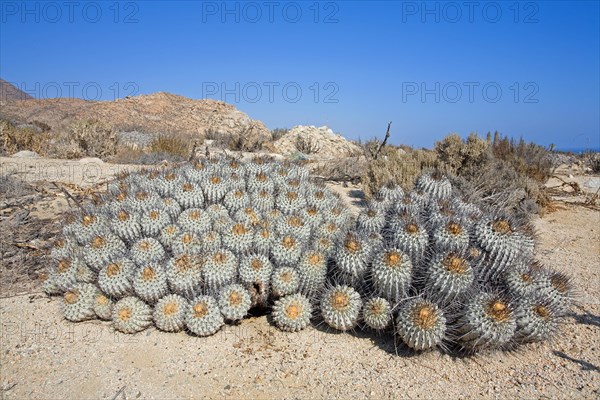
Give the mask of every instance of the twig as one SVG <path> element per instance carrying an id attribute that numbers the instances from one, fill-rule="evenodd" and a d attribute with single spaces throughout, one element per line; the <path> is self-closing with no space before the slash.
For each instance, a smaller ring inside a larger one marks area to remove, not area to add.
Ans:
<path id="1" fill-rule="evenodd" d="M 386 134 L 384 140 L 382 141 L 373 157 L 375 159 L 377 159 L 382 149 L 386 144 L 388 139 L 390 136 L 390 130 L 392 121 L 391 120 L 388 124 Z"/>
<path id="2" fill-rule="evenodd" d="M 53 185 L 62 192 L 65 196 L 73 201 L 81 210 L 85 212 L 85 210 L 84 208 L 77 199 L 74 198 L 64 187 L 60 186 L 55 182 L 52 182 Z"/>
<path id="3" fill-rule="evenodd" d="M 190 155 L 188 159 L 189 162 L 192 162 L 195 158 L 196 157 L 197 141 L 194 141 L 192 149 Z"/>

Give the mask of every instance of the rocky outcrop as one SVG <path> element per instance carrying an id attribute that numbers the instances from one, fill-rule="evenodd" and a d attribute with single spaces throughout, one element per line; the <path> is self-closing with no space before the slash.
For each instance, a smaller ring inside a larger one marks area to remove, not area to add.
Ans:
<path id="1" fill-rule="evenodd" d="M 310 158 L 334 158 L 345 157 L 358 154 L 362 150 L 354 143 L 349 141 L 342 136 L 334 133 L 331 129 L 326 126 L 319 127 L 299 125 L 291 129 L 282 137 L 273 143 L 273 148 L 282 154 L 287 155 L 292 155 L 296 153 L 300 153 Z"/>

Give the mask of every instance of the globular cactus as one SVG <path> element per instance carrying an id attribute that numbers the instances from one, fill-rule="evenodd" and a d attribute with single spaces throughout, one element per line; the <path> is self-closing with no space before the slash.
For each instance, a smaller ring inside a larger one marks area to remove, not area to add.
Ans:
<path id="1" fill-rule="evenodd" d="M 209 215 L 205 210 L 197 208 L 190 208 L 183 211 L 179 216 L 177 222 L 183 231 L 189 232 L 201 235 L 211 230 L 212 223 L 211 219 Z"/>
<path id="2" fill-rule="evenodd" d="M 294 268 L 290 267 L 283 267 L 274 270 L 271 279 L 271 288 L 272 294 L 276 297 L 282 297 L 291 294 L 295 293 L 298 291 L 300 283 L 300 279 L 298 271 Z"/>
<path id="3" fill-rule="evenodd" d="M 505 272 L 503 276 L 503 280 L 508 292 L 516 298 L 525 297 L 531 298 L 536 295 L 540 288 L 549 286 L 549 276 L 543 272 L 541 265 L 536 262 L 531 263 L 519 263 L 514 265 Z"/>
<path id="4" fill-rule="evenodd" d="M 117 330 L 123 333 L 134 333 L 142 331 L 149 327 L 152 323 L 152 308 L 136 297 L 125 297 L 117 302 L 113 307 L 112 318 L 113 327 Z"/>
<path id="5" fill-rule="evenodd" d="M 450 180 L 437 170 L 432 172 L 423 174 L 416 182 L 416 188 L 426 193 L 431 197 L 437 199 L 446 199 L 450 197 L 452 193 L 452 186 Z"/>
<path id="6" fill-rule="evenodd" d="M 228 188 L 226 182 L 218 173 L 214 173 L 204 178 L 201 184 L 205 196 L 205 200 L 210 204 L 214 204 L 222 200 L 227 192 Z"/>
<path id="7" fill-rule="evenodd" d="M 164 212 L 173 220 L 176 220 L 181 212 L 182 211 L 181 207 L 174 198 L 168 197 L 166 197 L 162 199 L 161 207 Z"/>
<path id="8" fill-rule="evenodd" d="M 424 291 L 430 299 L 435 299 L 438 303 L 447 304 L 464 296 L 469 290 L 474 282 L 475 275 L 471 265 L 472 261 L 466 252 L 454 252 L 450 251 L 437 253 L 430 259 L 425 274 L 425 278 Z"/>
<path id="9" fill-rule="evenodd" d="M 197 234 L 191 232 L 183 231 L 178 234 L 171 243 L 171 248 L 174 255 L 188 254 L 192 254 L 197 255 L 202 253 L 204 249 L 202 241 L 201 236 Z"/>
<path id="10" fill-rule="evenodd" d="M 142 229 L 142 233 L 147 236 L 157 236 L 162 229 L 171 223 L 171 218 L 168 213 L 160 208 L 152 208 L 142 213 L 140 220 L 140 224 Z"/>
<path id="11" fill-rule="evenodd" d="M 170 294 L 161 298 L 155 305 L 153 313 L 153 319 L 157 328 L 163 331 L 170 332 L 179 332 L 185 327 L 185 313 L 188 306 L 188 301 L 182 296 L 175 294 Z"/>
<path id="12" fill-rule="evenodd" d="M 469 351 L 475 351 L 483 349 L 498 348 L 507 344 L 512 338 L 515 332 L 516 326 L 516 322 L 513 305 L 504 298 L 496 294 L 487 292 L 479 292 L 472 296 L 468 296 L 463 307 L 462 314 L 458 320 L 456 326 L 460 343 L 463 348 Z"/>
<path id="13" fill-rule="evenodd" d="M 301 294 L 297 293 L 282 297 L 276 300 L 272 308 L 272 317 L 276 326 L 283 331 L 292 332 L 296 332 L 306 328 L 310 324 L 310 320 L 312 316 L 312 305 L 308 298 Z"/>
<path id="14" fill-rule="evenodd" d="M 267 227 L 257 227 L 254 234 L 253 241 L 253 249 L 258 253 L 265 255 L 270 255 L 271 249 L 274 239 L 274 232 Z"/>
<path id="15" fill-rule="evenodd" d="M 364 304 L 362 310 L 362 318 L 366 325 L 375 330 L 384 330 L 389 326 L 392 319 L 392 308 L 388 300 L 381 297 L 375 297 L 367 300 Z"/>
<path id="16" fill-rule="evenodd" d="M 99 270 L 101 266 L 108 262 L 113 258 L 125 252 L 126 248 L 125 244 L 115 235 L 111 234 L 104 234 L 98 233 L 93 236 L 89 243 L 86 244 L 83 253 L 86 264 L 95 271 Z"/>
<path id="17" fill-rule="evenodd" d="M 369 264 L 371 260 L 371 249 L 368 240 L 354 232 L 349 232 L 346 236 L 341 245 L 337 249 L 335 256 L 336 264 L 336 271 L 341 282 L 348 284 L 355 284 L 361 281 L 367 272 Z"/>
<path id="18" fill-rule="evenodd" d="M 514 340 L 519 343 L 536 342 L 547 340 L 551 340 L 557 333 L 559 326 L 559 319 L 561 310 L 556 308 L 552 301 L 541 296 L 520 298 L 515 310 L 516 324 L 516 330 Z"/>
<path id="19" fill-rule="evenodd" d="M 166 275 L 169 288 L 172 292 L 186 297 L 191 298 L 201 290 L 202 284 L 202 279 L 201 260 L 196 256 L 184 253 L 170 259 L 166 265 Z"/>
<path id="20" fill-rule="evenodd" d="M 273 209 L 275 202 L 275 197 L 274 193 L 266 189 L 262 189 L 257 191 L 251 192 L 250 198 L 250 202 L 258 211 L 263 212 L 267 212 Z"/>
<path id="21" fill-rule="evenodd" d="M 391 203 L 393 202 L 397 202 L 403 199 L 404 195 L 404 191 L 401 186 L 393 185 L 383 185 L 379 190 L 376 197 L 382 199 Z"/>
<path id="22" fill-rule="evenodd" d="M 268 257 L 262 254 L 250 254 L 240 259 L 239 270 L 240 282 L 244 285 L 250 294 L 253 306 L 266 306 L 270 292 L 270 283 L 273 267 Z"/>
<path id="23" fill-rule="evenodd" d="M 327 259 L 325 253 L 319 251 L 311 250 L 302 255 L 297 267 L 299 278 L 299 291 L 304 294 L 313 295 L 321 291 L 325 284 L 327 276 Z"/>
<path id="24" fill-rule="evenodd" d="M 207 232 L 202 236 L 201 241 L 201 247 L 203 253 L 208 253 L 216 251 L 223 247 L 223 242 L 221 234 L 215 230 L 212 230 Z"/>
<path id="25" fill-rule="evenodd" d="M 414 265 L 419 265 L 424 258 L 427 248 L 429 240 L 429 236 L 426 229 L 417 219 L 409 218 L 403 218 L 394 221 L 385 234 L 388 238 L 388 242 L 393 246 L 408 254 Z"/>
<path id="26" fill-rule="evenodd" d="M 175 224 L 169 224 L 161 229 L 160 233 L 158 235 L 158 240 L 167 251 L 173 251 L 173 244 L 181 232 L 181 228 Z"/>
<path id="27" fill-rule="evenodd" d="M 220 289 L 217 299 L 221 312 L 227 320 L 235 321 L 243 319 L 251 308 L 252 302 L 250 294 L 242 285 L 236 284 L 231 284 Z"/>
<path id="28" fill-rule="evenodd" d="M 136 267 L 132 261 L 126 258 L 120 258 L 107 264 L 98 272 L 98 285 L 103 292 L 115 299 L 119 299 L 133 293 L 133 275 Z"/>
<path id="29" fill-rule="evenodd" d="M 179 183 L 173 193 L 173 197 L 182 207 L 186 209 L 193 208 L 200 208 L 204 206 L 204 196 L 201 188 L 198 184 L 186 181 Z"/>
<path id="30" fill-rule="evenodd" d="M 346 331 L 352 329 L 358 324 L 362 303 L 361 296 L 355 289 L 350 286 L 342 285 L 336 285 L 328 289 L 322 294 L 320 304 L 321 314 L 325 322 L 332 328 L 342 331 Z"/>
<path id="31" fill-rule="evenodd" d="M 147 264 L 136 269 L 133 278 L 133 287 L 135 292 L 141 299 L 150 304 L 154 304 L 162 297 L 168 293 L 168 284 L 166 274 L 161 264 Z"/>
<path id="32" fill-rule="evenodd" d="M 97 288 L 93 284 L 85 283 L 74 284 L 64 295 L 63 312 L 66 319 L 70 321 L 77 322 L 95 318 L 94 305 L 96 296 L 98 292 Z"/>
<path id="33" fill-rule="evenodd" d="M 109 216 L 108 222 L 113 232 L 123 240 L 130 242 L 137 241 L 142 235 L 142 229 L 140 224 L 138 215 L 121 208 L 113 214 Z"/>
<path id="34" fill-rule="evenodd" d="M 450 221 L 433 229 L 432 238 L 433 245 L 437 251 L 459 251 L 464 250 L 468 247 L 470 242 L 467 227 L 459 221 L 455 220 L 450 220 Z"/>
<path id="35" fill-rule="evenodd" d="M 189 331 L 198 336 L 209 336 L 215 333 L 221 328 L 224 323 L 224 319 L 219 309 L 219 307 L 216 301 L 212 296 L 200 295 L 191 300 L 186 308 L 185 317 L 185 325 Z"/>
<path id="36" fill-rule="evenodd" d="M 552 304 L 553 308 L 559 313 L 564 314 L 569 310 L 576 297 L 573 284 L 569 276 L 560 272 L 548 270 L 543 270 L 541 273 L 543 277 L 536 282 L 536 289 L 542 297 Z"/>
<path id="37" fill-rule="evenodd" d="M 289 190 L 280 193 L 276 196 L 275 206 L 285 214 L 291 214 L 299 211 L 307 205 L 305 197 L 302 194 L 295 190 Z"/>
<path id="38" fill-rule="evenodd" d="M 400 306 L 396 320 L 396 332 L 405 344 L 411 348 L 418 351 L 430 349 L 441 345 L 446 335 L 446 319 L 441 309 L 434 303 L 421 298 L 415 298 L 405 302 Z"/>
<path id="39" fill-rule="evenodd" d="M 163 247 L 159 241 L 148 236 L 147 238 L 141 239 L 132 245 L 130 252 L 131 259 L 139 266 L 148 264 L 149 263 L 156 263 L 161 261 L 165 256 L 165 252 Z"/>
<path id="40" fill-rule="evenodd" d="M 251 226 L 239 222 L 230 225 L 223 233 L 222 242 L 225 248 L 226 248 L 237 254 L 242 254 L 250 250 L 254 239 L 254 232 Z"/>
<path id="41" fill-rule="evenodd" d="M 303 248 L 302 243 L 300 239 L 291 234 L 286 234 L 286 235 L 277 239 L 271 246 L 271 255 L 277 266 L 287 266 L 296 264 L 302 254 Z"/>
<path id="42" fill-rule="evenodd" d="M 97 291 L 94 301 L 93 309 L 96 316 L 102 320 L 111 320 L 112 316 L 112 311 L 114 306 L 114 302 L 109 298 L 103 294 Z"/>
<path id="43" fill-rule="evenodd" d="M 212 291 L 216 291 L 221 287 L 233 282 L 237 272 L 238 264 L 237 258 L 235 256 L 232 252 L 226 249 L 221 249 L 217 251 L 208 254 L 205 259 L 202 270 L 203 278 L 205 284 L 208 289 Z"/>
<path id="44" fill-rule="evenodd" d="M 250 197 L 246 191 L 241 189 L 236 189 L 228 192 L 225 196 L 223 202 L 227 209 L 235 212 L 236 211 L 247 207 L 251 204 L 255 204 L 257 203 L 251 202 Z"/>
<path id="45" fill-rule="evenodd" d="M 385 212 L 374 208 L 370 208 L 360 213 L 357 219 L 357 230 L 361 232 L 366 234 L 375 233 L 380 233 L 383 228 L 385 224 Z"/>
<path id="46" fill-rule="evenodd" d="M 413 270 L 413 266 L 409 256 L 400 250 L 395 248 L 383 249 L 376 253 L 373 259 L 371 274 L 371 278 L 375 291 L 382 297 L 395 303 L 406 297 L 411 284 Z"/>

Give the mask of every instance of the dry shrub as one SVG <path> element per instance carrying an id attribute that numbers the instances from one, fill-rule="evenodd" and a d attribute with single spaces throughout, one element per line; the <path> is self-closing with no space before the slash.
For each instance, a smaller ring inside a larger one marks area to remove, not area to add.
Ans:
<path id="1" fill-rule="evenodd" d="M 189 140 L 184 139 L 180 135 L 172 134 L 164 134 L 156 137 L 151 143 L 149 147 L 149 153 L 163 153 L 179 157 L 185 159 L 189 154 Z"/>
<path id="2" fill-rule="evenodd" d="M 590 168 L 591 172 L 595 174 L 600 174 L 600 153 L 595 152 L 591 150 L 586 150 L 582 155 L 582 157 L 586 166 Z"/>
<path id="3" fill-rule="evenodd" d="M 49 135 L 47 130 L 39 130 L 34 127 L 17 127 L 7 120 L 0 120 L 0 136 L 2 140 L 2 144 L 1 153 L 10 155 L 23 150 L 28 150 L 33 151 L 41 155 L 46 155 L 48 147 Z"/>
<path id="4" fill-rule="evenodd" d="M 438 160 L 435 152 L 427 150 L 415 150 L 404 152 L 395 147 L 385 146 L 381 151 L 377 159 L 368 158 L 368 162 L 362 176 L 363 190 L 366 196 L 370 197 L 385 185 L 400 185 L 406 190 L 410 190 L 418 176 L 422 174 L 424 170 L 435 168 L 443 170 L 447 168 Z"/>
<path id="5" fill-rule="evenodd" d="M 526 144 L 522 139 L 517 143 L 507 138 L 502 138 L 496 133 L 493 143 L 490 139 L 485 140 L 472 133 L 464 142 L 458 135 L 453 134 L 436 143 L 435 148 L 439 158 L 447 167 L 449 171 L 455 173 L 460 179 L 456 183 L 463 193 L 474 201 L 479 199 L 486 205 L 522 215 L 528 215 L 539 212 L 539 207 L 548 203 L 548 197 L 542 186 L 550 176 L 551 170 L 551 160 L 546 149 L 533 143 Z"/>
<path id="6" fill-rule="evenodd" d="M 281 138 L 289 132 L 289 129 L 287 128 L 276 128 L 271 131 L 271 141 L 275 141 L 280 139 Z"/>
<path id="7" fill-rule="evenodd" d="M 307 155 L 317 153 L 321 150 L 321 146 L 319 142 L 315 139 L 311 137 L 305 138 L 298 134 L 295 141 L 295 146 L 298 151 Z"/>
<path id="8" fill-rule="evenodd" d="M 480 138 L 475 134 L 471 133 L 465 142 L 461 137 L 456 134 L 449 135 L 435 144 L 435 150 L 441 162 L 444 163 L 449 171 L 457 175 L 470 174 L 488 163 L 491 159 L 490 146 L 488 142 Z"/>
<path id="9" fill-rule="evenodd" d="M 84 120 L 77 120 L 65 127 L 61 127 L 58 132 L 53 135 L 48 153 L 55 157 L 68 159 L 75 158 L 88 157 L 109 158 L 115 155 L 118 149 L 118 139 L 117 132 L 108 124 L 98 120 L 90 119 Z"/>

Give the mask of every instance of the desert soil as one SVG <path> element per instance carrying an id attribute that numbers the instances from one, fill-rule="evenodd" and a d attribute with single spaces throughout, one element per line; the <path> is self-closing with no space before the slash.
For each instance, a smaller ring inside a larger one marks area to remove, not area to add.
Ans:
<path id="1" fill-rule="evenodd" d="M 49 298 L 40 292 L 39 279 L 2 281 L 0 305 L 0 395 L 2 399 L 47 398 L 97 398 L 116 399 L 201 397 L 206 398 L 483 398 L 600 398 L 600 211 L 587 207 L 561 202 L 553 211 L 535 220 L 539 241 L 536 252 L 540 261 L 570 274 L 580 292 L 579 301 L 562 327 L 560 336 L 554 342 L 525 346 L 514 352 L 482 354 L 471 357 L 458 357 L 434 351 L 421 354 L 412 353 L 387 334 L 378 336 L 364 333 L 335 333 L 318 326 L 293 334 L 281 332 L 271 325 L 265 316 L 252 317 L 235 326 L 227 326 L 210 338 L 196 338 L 183 333 L 170 334 L 151 329 L 135 335 L 125 335 L 112 330 L 109 323 L 96 321 L 73 324 L 64 320 L 60 311 L 60 298 Z M 56 214 L 67 207 L 66 198 L 39 175 L 26 177 L 31 184 L 47 189 L 46 196 L 34 205 L 31 218 L 47 221 L 56 220 Z M 355 211 L 360 204 L 355 189 L 338 186 L 333 189 L 346 194 Z M 30 164 L 41 166 L 45 160 L 19 161 L 27 172 Z M 116 168 L 104 165 L 101 170 L 109 175 Z M 10 159 L 0 159 L 5 174 Z M 81 175 L 80 167 L 75 166 L 72 177 Z M 1 225 L 0 236 L 12 235 Z M 55 179 L 64 183 L 74 183 L 70 178 Z M 3 213 L 11 213 L 11 208 L 3 204 Z M 5 273 L 4 261 L 0 272 Z"/>

